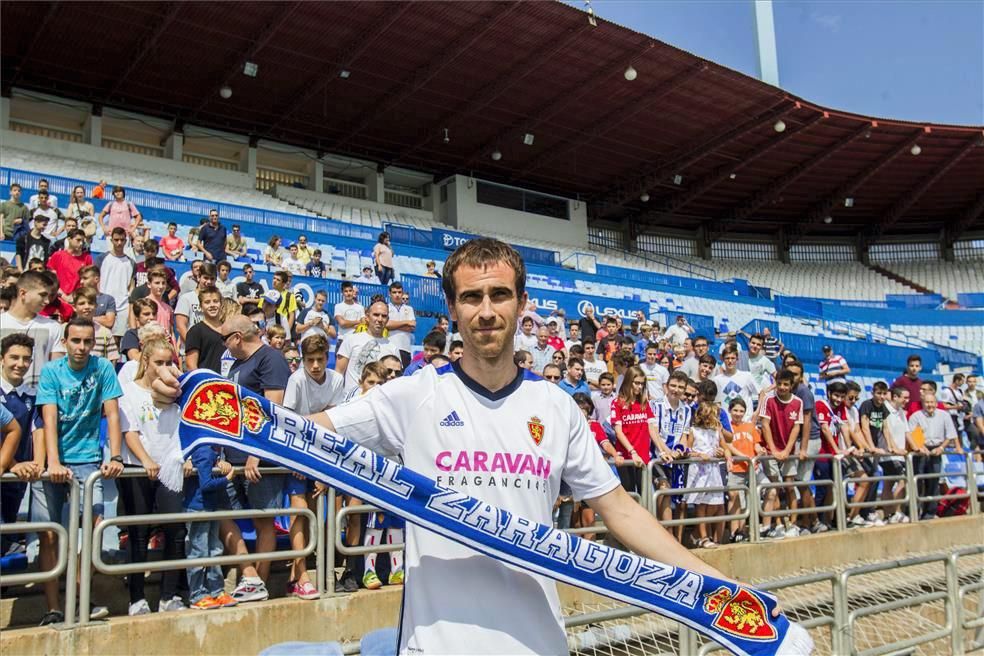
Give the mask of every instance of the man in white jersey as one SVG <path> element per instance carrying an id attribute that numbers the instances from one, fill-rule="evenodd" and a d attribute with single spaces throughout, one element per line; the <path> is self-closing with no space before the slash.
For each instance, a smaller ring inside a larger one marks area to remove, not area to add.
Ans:
<path id="1" fill-rule="evenodd" d="M 416 323 L 414 310 L 405 299 L 402 284 L 398 282 L 394 282 L 389 285 L 389 291 L 391 300 L 388 307 L 388 322 L 386 326 L 389 332 L 389 336 L 401 359 L 404 369 L 408 366 L 411 360 L 411 351 Z"/>
<path id="2" fill-rule="evenodd" d="M 718 389 L 717 403 L 722 407 L 728 407 L 732 399 L 740 397 L 744 401 L 746 409 L 746 421 L 750 420 L 753 413 L 753 400 L 757 401 L 758 392 L 753 377 L 749 372 L 738 370 L 738 349 L 730 345 L 724 351 L 722 358 L 723 362 L 723 371 L 712 378 Z"/>
<path id="3" fill-rule="evenodd" d="M 665 388 L 670 376 L 670 372 L 658 362 L 658 345 L 650 343 L 646 348 L 644 361 L 640 362 L 638 366 L 642 369 L 646 376 L 647 388 L 649 399 L 652 403 L 659 403 L 663 401 L 665 397 Z"/>
<path id="4" fill-rule="evenodd" d="M 773 384 L 777 370 L 775 364 L 764 354 L 764 335 L 757 333 L 749 337 L 749 350 L 748 357 L 749 369 L 756 386 L 757 393 Z"/>
<path id="5" fill-rule="evenodd" d="M 386 302 L 380 300 L 370 305 L 366 332 L 355 333 L 346 338 L 336 355 L 336 371 L 345 376 L 345 391 L 350 394 L 359 387 L 362 371 L 366 364 L 380 360 L 385 354 L 400 357 L 398 350 L 389 338 L 383 336 L 389 317 L 389 307 Z"/>
<path id="6" fill-rule="evenodd" d="M 365 308 L 356 300 L 357 294 L 357 289 L 351 281 L 343 281 L 341 287 L 343 301 L 334 305 L 334 317 L 338 327 L 338 341 L 336 345 L 336 353 L 345 338 L 353 334 L 356 328 L 365 319 Z"/>
<path id="7" fill-rule="evenodd" d="M 606 519 L 607 526 L 618 539 L 639 554 L 715 576 L 722 575 L 678 544 L 650 514 L 625 493 L 595 445 L 583 414 L 563 390 L 514 366 L 512 358 L 517 315 L 526 302 L 525 267 L 517 252 L 501 241 L 479 238 L 462 245 L 445 263 L 443 284 L 452 319 L 457 321 L 465 349 L 461 359 L 440 369 L 426 368 L 414 377 L 394 380 L 351 402 L 311 417 L 318 423 L 386 455 L 400 457 L 407 466 L 440 482 L 534 521 L 549 524 L 554 501 L 559 495 L 561 478 Z M 498 561 L 408 523 L 406 554 L 406 585 L 399 640 L 401 653 L 566 654 L 567 646 L 555 584 L 544 577 L 518 571 Z M 488 603 L 463 605 L 453 589 L 477 590 Z"/>
<path id="8" fill-rule="evenodd" d="M 133 289 L 136 264 L 125 252 L 127 237 L 125 230 L 115 227 L 111 233 L 111 250 L 105 252 L 96 259 L 95 264 L 100 269 L 99 280 L 99 291 L 112 296 L 116 306 L 116 318 L 112 329 L 114 336 L 121 337 L 125 334 L 129 315 L 129 296 Z"/>

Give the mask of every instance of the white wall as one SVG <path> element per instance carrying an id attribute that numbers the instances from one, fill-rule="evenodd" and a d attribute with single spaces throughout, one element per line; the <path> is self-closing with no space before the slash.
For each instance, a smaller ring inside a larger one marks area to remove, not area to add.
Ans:
<path id="1" fill-rule="evenodd" d="M 489 232 L 539 241 L 557 243 L 579 248 L 587 248 L 587 219 L 586 204 L 568 199 L 570 221 L 478 203 L 476 199 L 477 187 L 475 179 L 457 174 L 448 185 L 447 223 L 462 230 L 481 234 Z"/>
<path id="2" fill-rule="evenodd" d="M 0 142 L 6 147 L 17 148 L 52 156 L 79 160 L 160 173 L 253 190 L 256 181 L 246 172 L 224 170 L 161 158 L 115 150 L 92 145 L 47 138 L 3 129 L 0 133 Z"/>

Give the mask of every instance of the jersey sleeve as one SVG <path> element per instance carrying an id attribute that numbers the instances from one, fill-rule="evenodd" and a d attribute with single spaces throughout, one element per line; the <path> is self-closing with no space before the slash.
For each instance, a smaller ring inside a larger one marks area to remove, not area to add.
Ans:
<path id="1" fill-rule="evenodd" d="M 288 379 L 283 402 L 283 406 L 295 411 L 299 411 L 301 387 L 299 378 L 292 374 Z M 303 374 L 303 370 L 299 370 L 297 373 Z"/>
<path id="2" fill-rule="evenodd" d="M 798 397 L 794 397 L 799 401 L 796 420 L 795 418 L 794 424 L 803 424 L 804 420 L 804 412 L 802 400 L 798 399 Z"/>
<path id="3" fill-rule="evenodd" d="M 116 399 L 122 396 L 122 390 L 115 372 L 113 365 L 107 360 L 103 358 L 98 358 L 99 368 L 100 387 L 102 392 L 101 397 L 101 402 L 105 402 L 111 400 Z"/>
<path id="4" fill-rule="evenodd" d="M 610 423 L 613 427 L 621 425 L 622 405 L 616 398 L 611 405 L 610 419 Z"/>
<path id="5" fill-rule="evenodd" d="M 766 400 L 764 404 L 760 404 L 760 411 L 759 416 L 763 419 L 771 419 L 772 412 L 773 396 L 770 395 Z"/>
<path id="6" fill-rule="evenodd" d="M 397 456 L 402 454 L 406 438 L 406 428 L 409 423 L 407 404 L 417 398 L 413 393 L 411 378 L 394 380 L 386 385 L 373 388 L 370 392 L 343 405 L 325 411 L 337 433 L 385 456 Z M 404 394 L 393 394 L 394 388 L 407 388 Z M 408 384 L 399 384 L 406 380 Z"/>
<path id="7" fill-rule="evenodd" d="M 191 300 L 187 294 L 181 294 L 176 305 L 174 313 L 176 315 L 182 315 L 186 317 L 191 317 Z"/>
<path id="8" fill-rule="evenodd" d="M 583 414 L 572 399 L 568 399 L 570 426 L 571 430 L 566 461 L 561 479 L 570 486 L 576 499 L 590 499 L 604 495 L 620 485 L 619 480 L 614 474 L 611 467 L 606 463 L 602 454 Z"/>

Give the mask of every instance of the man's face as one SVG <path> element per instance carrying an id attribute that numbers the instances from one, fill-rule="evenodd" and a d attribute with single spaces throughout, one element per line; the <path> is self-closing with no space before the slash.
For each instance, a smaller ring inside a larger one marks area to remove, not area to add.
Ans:
<path id="1" fill-rule="evenodd" d="M 788 398 L 792 391 L 792 385 L 790 381 L 786 380 L 780 380 L 776 382 L 776 391 L 778 396 L 782 398 Z"/>
<path id="2" fill-rule="evenodd" d="M 794 374 L 794 384 L 799 385 L 803 381 L 802 374 L 802 369 L 798 367 L 794 366 L 787 366 L 786 368 Z"/>
<path id="3" fill-rule="evenodd" d="M 883 405 L 890 395 L 889 391 L 887 389 L 883 390 L 873 390 L 873 400 L 875 405 L 879 406 Z"/>
<path id="4" fill-rule="evenodd" d="M 573 382 L 578 382 L 582 379 L 583 375 L 583 366 L 579 363 L 574 363 L 569 366 L 567 371 L 569 379 Z"/>
<path id="5" fill-rule="evenodd" d="M 78 255 L 82 252 L 84 243 L 84 237 L 80 235 L 75 235 L 77 236 L 69 238 L 66 242 L 69 251 L 74 255 Z"/>
<path id="6" fill-rule="evenodd" d="M 63 339 L 66 349 L 66 354 L 69 359 L 70 364 L 80 367 L 84 365 L 94 346 L 95 341 L 93 328 L 78 326 L 73 326 L 69 328 L 67 336 Z"/>
<path id="7" fill-rule="evenodd" d="M 99 278 L 99 274 L 95 271 L 91 271 L 91 270 L 80 276 L 80 287 L 91 287 L 98 288 Z"/>
<path id="8" fill-rule="evenodd" d="M 78 228 L 77 220 L 73 218 L 65 219 L 64 227 L 66 232 L 70 232 Z"/>
<path id="9" fill-rule="evenodd" d="M 254 271 L 252 267 L 244 267 L 243 271 L 246 282 L 253 282 Z"/>
<path id="10" fill-rule="evenodd" d="M 689 403 L 696 402 L 698 392 L 696 387 L 692 385 L 687 385 L 685 391 L 684 396 L 684 400 Z"/>
<path id="11" fill-rule="evenodd" d="M 218 271 L 219 279 L 226 283 L 231 269 L 228 265 L 223 265 L 218 267 Z"/>
<path id="12" fill-rule="evenodd" d="M 145 325 L 151 321 L 155 320 L 156 316 L 155 311 L 151 308 L 142 308 L 137 318 L 139 327 L 141 327 Z"/>
<path id="13" fill-rule="evenodd" d="M 461 266 L 454 273 L 456 297 L 449 302 L 451 317 L 457 324 L 468 351 L 481 359 L 499 358 L 507 349 L 511 350 L 519 310 L 527 301 L 526 295 L 518 296 L 515 287 L 515 270 L 504 262 L 496 262 L 483 268 Z"/>
<path id="14" fill-rule="evenodd" d="M 542 349 L 546 347 L 548 340 L 550 336 L 549 330 L 545 327 L 540 327 L 537 332 L 537 343 L 538 347 Z"/>
<path id="15" fill-rule="evenodd" d="M 156 277 L 148 281 L 148 289 L 151 295 L 156 298 L 159 298 L 163 295 L 167 285 L 166 278 L 162 277 Z"/>
<path id="16" fill-rule="evenodd" d="M 327 359 L 326 353 L 321 352 L 314 352 L 303 356 L 303 365 L 305 370 L 310 377 L 316 380 L 321 380 L 325 374 Z"/>
<path id="17" fill-rule="evenodd" d="M 317 312 L 323 310 L 325 304 L 327 299 L 326 295 L 319 293 L 315 295 L 314 304 L 314 308 Z"/>
<path id="18" fill-rule="evenodd" d="M 381 364 L 386 368 L 387 374 L 386 382 L 394 379 L 402 375 L 403 370 L 400 361 L 396 358 L 391 356 L 383 359 Z"/>
<path id="19" fill-rule="evenodd" d="M 677 317 L 676 320 L 676 325 L 681 327 L 685 325 L 685 319 L 682 317 Z"/>
<path id="20" fill-rule="evenodd" d="M 559 367 L 561 366 L 564 360 L 564 356 L 563 352 L 555 351 L 552 356 L 552 362 Z"/>
<path id="21" fill-rule="evenodd" d="M 2 359 L 2 368 L 3 374 L 12 385 L 16 387 L 23 383 L 24 378 L 31 365 L 33 358 L 33 354 L 31 349 L 25 346 L 14 345 L 10 347 Z"/>
<path id="22" fill-rule="evenodd" d="M 714 366 L 713 364 L 701 362 L 698 366 L 698 376 L 700 380 L 704 380 L 710 377 L 711 373 L 713 372 Z"/>
<path id="23" fill-rule="evenodd" d="M 937 407 L 937 400 L 935 394 L 929 394 L 924 397 L 922 401 L 922 408 L 924 412 L 927 416 L 932 416 L 935 414 Z"/>
<path id="24" fill-rule="evenodd" d="M 22 191 L 20 187 L 13 187 L 10 191 L 10 196 L 11 200 L 15 203 L 19 203 L 20 201 Z"/>
<path id="25" fill-rule="evenodd" d="M 584 354 L 586 359 L 590 361 L 594 360 L 596 348 L 595 344 L 592 342 L 588 342 L 583 344 Z"/>
<path id="26" fill-rule="evenodd" d="M 449 321 L 446 317 L 441 317 L 438 322 L 437 329 L 446 334 L 448 333 L 449 329 Z"/>
<path id="27" fill-rule="evenodd" d="M 214 320 L 218 318 L 221 311 L 222 301 L 222 294 L 208 293 L 203 295 L 200 301 L 201 309 L 204 315 L 208 318 Z"/>
<path id="28" fill-rule="evenodd" d="M 290 247 L 289 251 L 292 258 L 296 258 L 298 253 L 298 247 L 296 244 L 292 244 Z"/>
<path id="29" fill-rule="evenodd" d="M 272 280 L 273 280 L 273 285 L 276 290 L 281 292 L 285 289 L 286 285 L 286 281 L 283 277 L 279 275 L 275 275 Z"/>
<path id="30" fill-rule="evenodd" d="M 521 329 L 524 334 L 528 336 L 532 334 L 534 323 L 531 319 L 524 318 L 521 324 Z"/>
<path id="31" fill-rule="evenodd" d="M 433 356 L 438 354 L 442 351 L 435 346 L 424 344 L 423 346 L 424 360 L 429 362 Z"/>
<path id="32" fill-rule="evenodd" d="M 610 335 L 618 331 L 617 330 L 617 322 L 613 319 L 607 319 L 605 324 L 607 333 Z"/>
<path id="33" fill-rule="evenodd" d="M 38 234 L 42 233 L 46 230 L 48 223 L 47 217 L 36 216 L 34 222 L 34 229 Z"/>
<path id="34" fill-rule="evenodd" d="M 44 209 L 48 209 L 49 198 L 47 193 L 39 193 L 38 198 L 38 206 Z"/>
<path id="35" fill-rule="evenodd" d="M 674 401 L 679 400 L 682 396 L 685 390 L 686 384 L 682 381 L 671 378 L 667 383 L 667 396 Z"/>
<path id="36" fill-rule="evenodd" d="M 830 399 L 834 407 L 839 407 L 844 405 L 845 399 L 844 393 L 838 392 L 830 394 Z"/>
<path id="37" fill-rule="evenodd" d="M 126 244 L 126 234 L 121 235 L 117 234 L 112 236 L 111 237 L 112 246 L 113 250 L 116 255 L 121 255 Z"/>
<path id="38" fill-rule="evenodd" d="M 561 379 L 561 374 L 559 368 L 556 366 L 551 364 L 544 367 L 543 376 L 544 379 L 552 383 L 557 384 Z"/>
<path id="39" fill-rule="evenodd" d="M 968 376 L 966 380 L 967 388 L 968 392 L 976 390 L 977 376 Z"/>
<path id="40" fill-rule="evenodd" d="M 393 288 L 389 290 L 391 302 L 395 305 L 401 305 L 403 301 L 403 290 L 399 288 Z"/>
<path id="41" fill-rule="evenodd" d="M 375 337 L 381 337 L 384 329 L 388 321 L 388 308 L 387 304 L 381 302 L 377 302 L 370 307 L 368 317 L 368 331 Z"/>
<path id="42" fill-rule="evenodd" d="M 920 395 L 923 400 L 927 395 L 935 393 L 932 388 L 928 383 L 923 383 L 920 387 Z"/>
<path id="43" fill-rule="evenodd" d="M 300 236 L 298 240 L 299 248 L 306 248 L 307 246 L 307 240 L 306 236 Z"/>
<path id="44" fill-rule="evenodd" d="M 736 369 L 738 360 L 737 354 L 732 352 L 724 353 L 723 360 L 724 364 L 727 371 L 732 372 Z"/>
<path id="45" fill-rule="evenodd" d="M 217 227 L 219 220 L 219 214 L 215 211 L 211 211 L 209 215 L 209 222 L 212 227 Z"/>
<path id="46" fill-rule="evenodd" d="M 752 356 L 757 356 L 761 353 L 763 346 L 763 340 L 758 338 L 752 338 L 749 343 L 749 354 Z"/>
<path id="47" fill-rule="evenodd" d="M 30 314 L 35 314 L 50 302 L 50 290 L 45 286 L 39 286 L 37 287 L 18 291 L 21 301 Z"/>
<path id="48" fill-rule="evenodd" d="M 906 374 L 911 378 L 917 378 L 922 368 L 922 362 L 917 360 L 907 362 Z"/>
<path id="49" fill-rule="evenodd" d="M 899 398 L 899 406 L 897 407 L 903 408 L 907 407 L 909 403 L 910 399 L 910 393 L 908 389 L 903 389 L 901 394 Z"/>
<path id="50" fill-rule="evenodd" d="M 658 353 L 657 349 L 653 348 L 647 348 L 645 354 L 646 363 L 649 365 L 655 365 L 658 361 Z"/>
<path id="51" fill-rule="evenodd" d="M 457 346 L 449 350 L 449 358 L 452 363 L 460 359 L 463 353 L 463 349 L 461 346 Z"/>
<path id="52" fill-rule="evenodd" d="M 215 285 L 216 279 L 212 276 L 201 274 L 198 280 L 198 288 L 203 289 L 207 287 Z"/>
<path id="53" fill-rule="evenodd" d="M 123 191 L 114 191 L 113 194 L 115 200 L 119 202 L 122 202 L 125 195 Z"/>
<path id="54" fill-rule="evenodd" d="M 708 353 L 708 342 L 703 339 L 699 339 L 694 341 L 694 345 L 693 346 L 695 354 L 698 358 Z"/>
<path id="55" fill-rule="evenodd" d="M 579 324 L 574 323 L 570 325 L 569 330 L 570 340 L 578 340 L 580 332 Z"/>
<path id="56" fill-rule="evenodd" d="M 343 297 L 343 301 L 349 303 L 354 301 L 356 297 L 357 291 L 355 287 L 351 286 L 352 287 L 347 287 L 342 290 Z"/>
<path id="57" fill-rule="evenodd" d="M 688 337 L 684 339 L 683 347 L 684 353 L 688 354 L 693 352 L 693 343 L 692 339 Z"/>
<path id="58" fill-rule="evenodd" d="M 83 318 L 92 319 L 94 314 L 95 306 L 92 302 L 85 298 L 79 298 L 74 304 L 74 310 L 77 315 Z"/>
<path id="59" fill-rule="evenodd" d="M 197 280 L 200 275 L 200 273 L 203 263 L 201 260 L 194 260 L 191 266 L 191 272 L 193 277 Z"/>

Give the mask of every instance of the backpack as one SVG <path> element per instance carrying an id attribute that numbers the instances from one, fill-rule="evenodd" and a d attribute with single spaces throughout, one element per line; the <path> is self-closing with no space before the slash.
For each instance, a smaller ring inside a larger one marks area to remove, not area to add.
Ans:
<path id="1" fill-rule="evenodd" d="M 959 498 L 941 499 L 938 504 L 937 509 L 937 515 L 940 517 L 948 517 L 966 515 L 968 511 L 969 501 L 968 497 Z M 966 494 L 966 489 L 959 487 L 950 487 L 942 494 Z"/>

